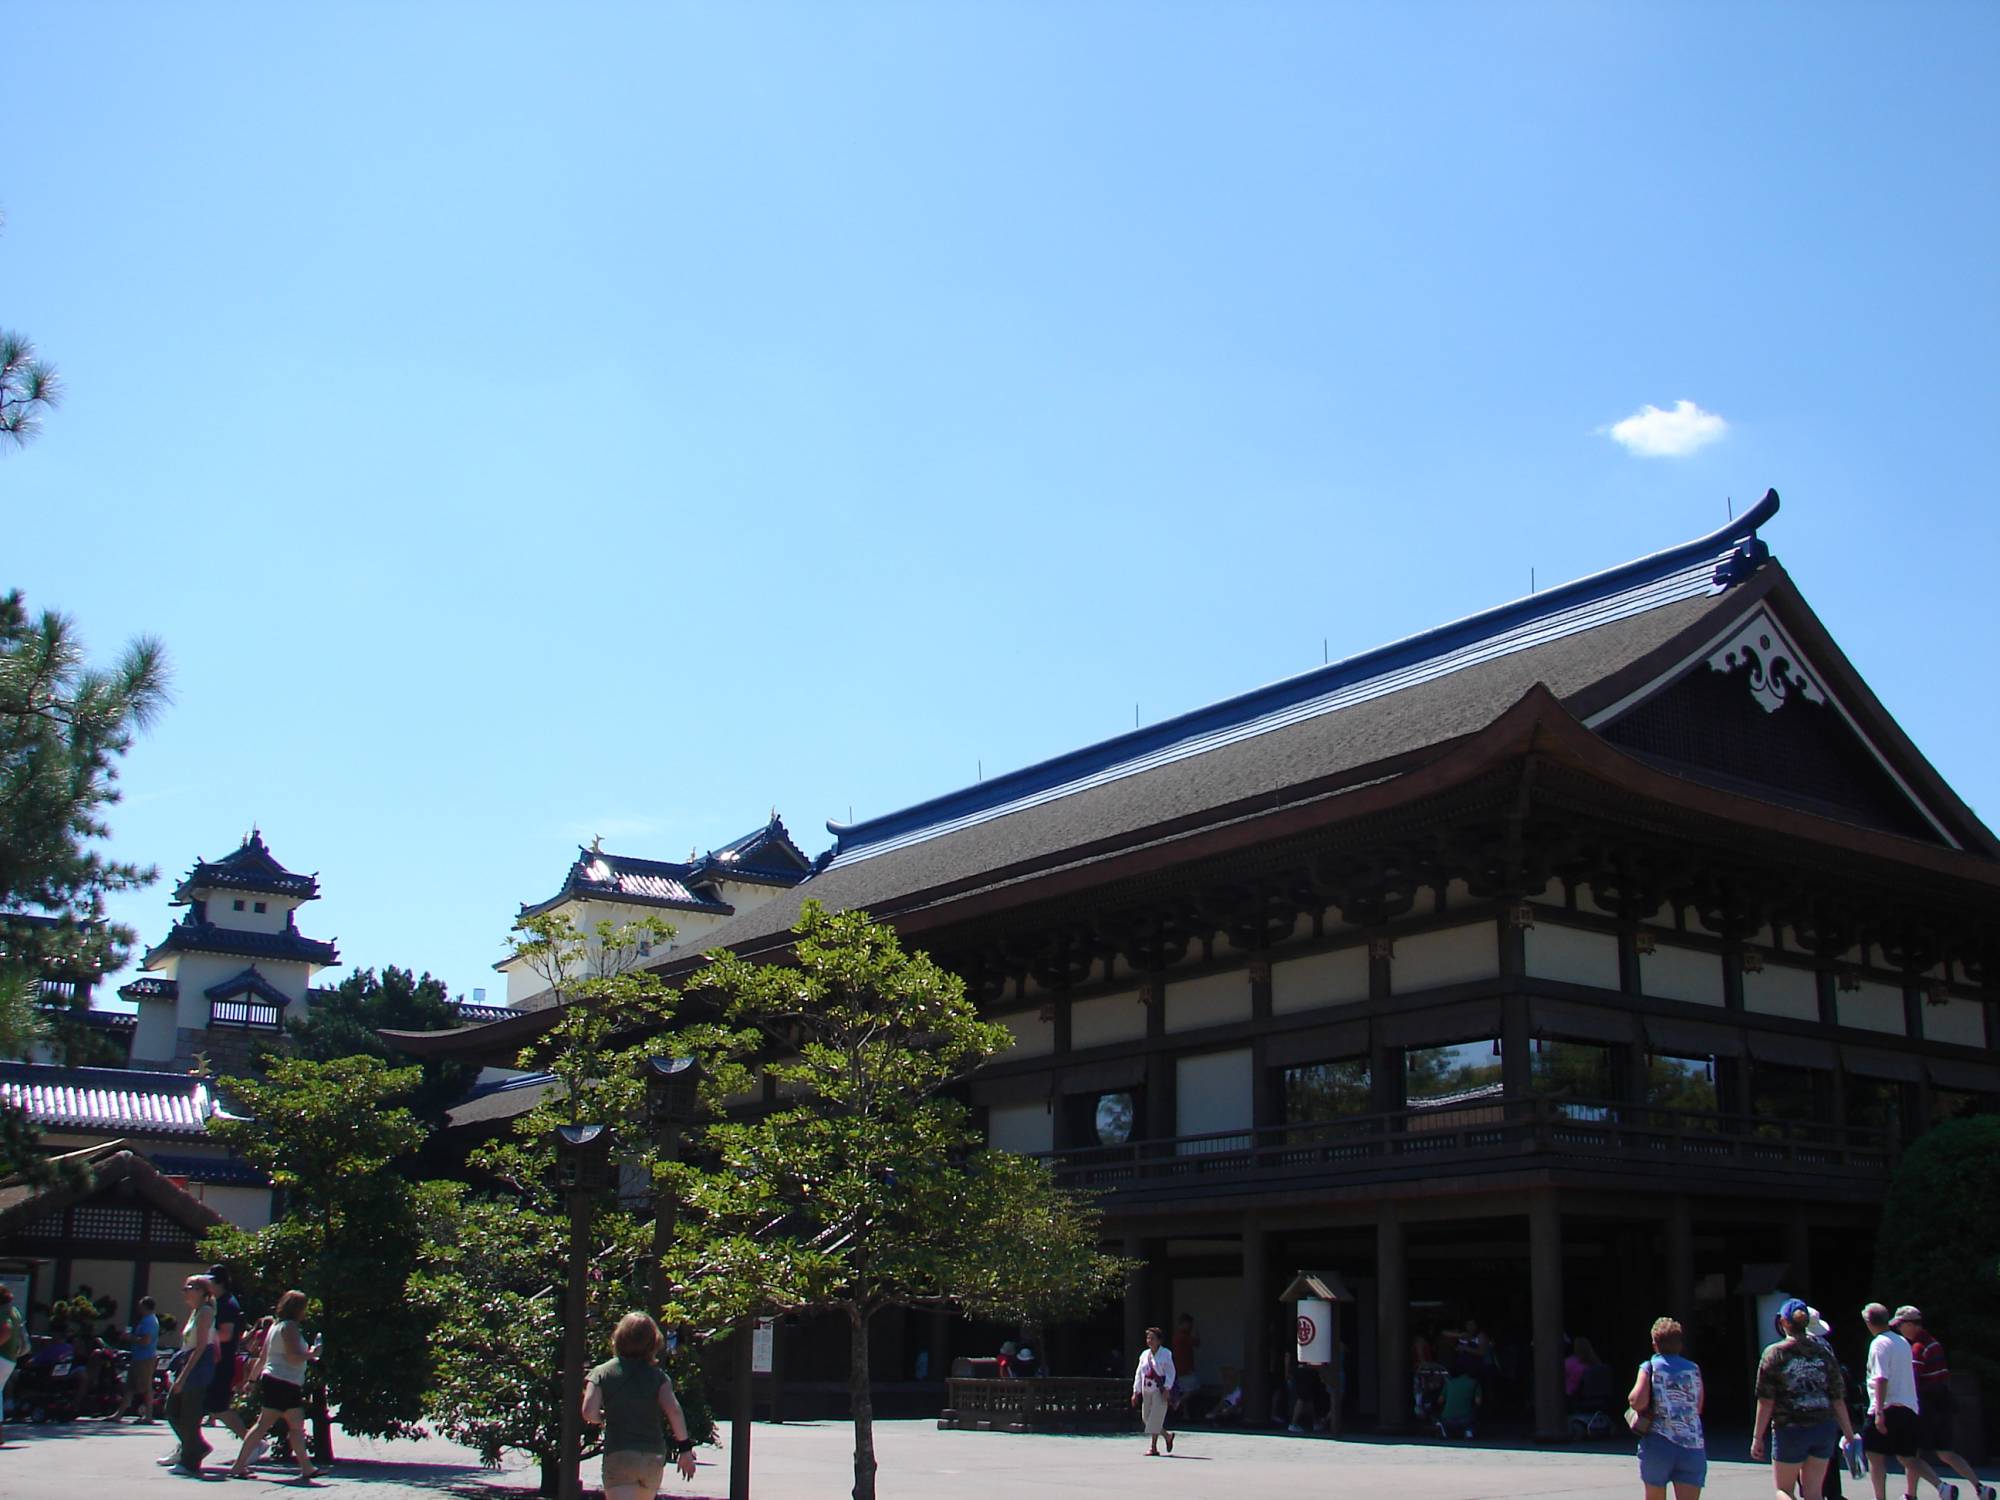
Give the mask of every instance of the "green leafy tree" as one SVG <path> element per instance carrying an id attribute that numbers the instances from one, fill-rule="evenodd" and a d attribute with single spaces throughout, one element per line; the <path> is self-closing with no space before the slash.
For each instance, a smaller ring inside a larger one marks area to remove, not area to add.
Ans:
<path id="1" fill-rule="evenodd" d="M 2000 1115 L 1978 1115 L 1939 1123 L 1906 1147 L 1897 1163 L 1883 1207 L 1876 1249 L 1876 1284 L 1885 1303 L 1917 1305 L 1927 1313 L 1926 1323 L 1948 1348 L 1953 1364 L 1976 1369 L 1987 1389 L 2000 1389 L 2000 1290 Z"/>
<path id="2" fill-rule="evenodd" d="M 680 1039 L 701 1049 L 712 1077 L 712 1103 L 749 1091 L 757 1059 L 785 1104 L 760 1118 L 724 1118 L 700 1130 L 694 1160 L 659 1168 L 687 1205 L 668 1267 L 684 1320 L 717 1327 L 751 1312 L 832 1312 L 849 1325 L 855 1500 L 871 1500 L 877 1490 L 868 1338 L 873 1317 L 891 1307 L 959 1308 L 983 1316 L 1028 1321 L 1072 1313 L 1116 1294 L 1128 1264 L 1099 1251 L 1096 1213 L 1056 1186 L 1042 1163 L 984 1148 L 967 1109 L 948 1092 L 1012 1042 L 1006 1028 L 980 1021 L 959 980 L 862 913 L 833 914 L 808 901 L 795 930 L 794 963 L 758 965 L 727 954 L 716 956 L 686 992 L 719 1008 L 720 1021 L 686 1028 Z"/>
<path id="3" fill-rule="evenodd" d="M 388 966 L 379 975 L 367 967 L 350 974 L 333 990 L 316 992 L 309 1014 L 293 1020 L 289 1028 L 293 1055 L 323 1062 L 354 1056 L 372 1056 L 392 1065 L 402 1061 L 378 1035 L 381 1030 L 431 1031 L 452 1029 L 461 1023 L 444 983 L 427 973 L 419 978 L 411 970 Z M 426 1059 L 419 1064 L 423 1078 L 409 1098 L 409 1108 L 422 1119 L 436 1122 L 447 1106 L 464 1095 L 477 1080 L 478 1068 L 463 1063 Z"/>
<path id="4" fill-rule="evenodd" d="M 230 1265 L 242 1286 L 269 1299 L 294 1286 L 308 1294 L 309 1317 L 324 1335 L 325 1352 L 316 1369 L 344 1430 L 361 1435 L 396 1435 L 415 1429 L 430 1385 L 429 1324 L 420 1305 L 413 1305 L 406 1288 L 427 1234 L 451 1209 L 451 1188 L 414 1185 L 392 1167 L 422 1144 L 426 1131 L 401 1102 L 421 1081 L 416 1068 L 393 1069 L 365 1055 L 322 1063 L 300 1058 L 276 1059 L 263 1081 L 231 1077 L 220 1082 L 235 1116 L 212 1119 L 209 1132 L 269 1174 L 286 1195 L 285 1215 L 259 1232 L 223 1226 L 203 1241 L 203 1253 Z M 315 1444 L 326 1453 L 324 1430 Z"/>
<path id="5" fill-rule="evenodd" d="M 568 1271 L 569 1219 L 554 1185 L 553 1131 L 560 1125 L 595 1122 L 608 1128 L 623 1190 L 606 1191 L 593 1216 L 585 1344 L 600 1359 L 620 1316 L 651 1305 L 652 1197 L 649 1186 L 656 1151 L 646 1118 L 640 1063 L 659 1046 L 649 1041 L 672 1023 L 677 996 L 655 977 L 637 969 L 641 946 L 667 942 L 673 930 L 655 920 L 581 928 L 557 912 L 523 919 L 512 941 L 512 953 L 544 978 L 563 1015 L 549 1036 L 517 1059 L 523 1069 L 553 1071 L 554 1085 L 536 1106 L 515 1120 L 509 1139 L 473 1158 L 475 1167 L 508 1190 L 503 1197 L 462 1191 L 427 1250 L 414 1293 L 437 1321 L 432 1342 L 438 1368 L 430 1413 L 440 1429 L 495 1464 L 506 1449 L 529 1453 L 542 1464 L 544 1492 L 553 1492 L 561 1422 L 561 1316 Z M 712 1441 L 715 1427 L 693 1355 L 683 1349 L 665 1358 L 694 1438 Z"/>

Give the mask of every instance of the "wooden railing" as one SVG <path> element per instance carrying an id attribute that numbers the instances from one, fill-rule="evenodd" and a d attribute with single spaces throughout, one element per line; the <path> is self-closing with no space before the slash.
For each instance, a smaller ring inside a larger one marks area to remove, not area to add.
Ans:
<path id="1" fill-rule="evenodd" d="M 282 1009 L 276 1004 L 259 1000 L 219 999 L 210 1001 L 210 1026 L 250 1030 L 278 1030 L 281 1026 Z"/>
<path id="2" fill-rule="evenodd" d="M 1698 1171 L 1744 1170 L 1824 1177 L 1885 1177 L 1893 1158 L 1893 1141 L 1883 1130 L 1653 1108 L 1611 1101 L 1532 1098 L 1358 1115 L 1330 1121 L 1161 1139 L 1053 1153 L 1047 1158 L 1064 1185 L 1095 1193 L 1170 1191 L 1224 1192 L 1287 1178 L 1398 1178 L 1430 1170 L 1479 1171 L 1519 1165 L 1524 1158 L 1553 1158 L 1621 1165 L 1675 1166 Z"/>
<path id="3" fill-rule="evenodd" d="M 938 1423 L 940 1428 L 1012 1431 L 1065 1431 L 1123 1425 L 1130 1421 L 1130 1381 L 1113 1378 L 1038 1376 L 1016 1379 L 948 1378 L 947 1401 Z"/>

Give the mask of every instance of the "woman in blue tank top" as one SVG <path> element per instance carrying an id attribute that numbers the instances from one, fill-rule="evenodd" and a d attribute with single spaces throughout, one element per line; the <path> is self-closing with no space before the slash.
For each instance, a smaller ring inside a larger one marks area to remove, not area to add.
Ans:
<path id="1" fill-rule="evenodd" d="M 1697 1500 L 1705 1483 L 1707 1464 L 1702 1419 L 1704 1392 L 1700 1368 L 1682 1356 L 1685 1333 L 1679 1321 L 1662 1317 L 1653 1323 L 1650 1335 L 1655 1354 L 1640 1366 L 1627 1402 L 1633 1411 L 1649 1419 L 1639 1442 L 1640 1473 L 1646 1500 L 1664 1500 L 1670 1483 L 1678 1500 Z"/>

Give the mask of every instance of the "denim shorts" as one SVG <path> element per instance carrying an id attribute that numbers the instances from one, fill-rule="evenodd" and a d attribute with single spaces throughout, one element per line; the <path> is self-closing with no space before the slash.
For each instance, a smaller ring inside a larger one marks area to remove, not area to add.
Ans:
<path id="1" fill-rule="evenodd" d="M 1641 1482 L 1647 1487 L 1663 1487 L 1675 1483 L 1701 1487 L 1706 1483 L 1707 1461 L 1705 1450 L 1682 1446 L 1649 1432 L 1640 1438 L 1638 1452 Z"/>
<path id="2" fill-rule="evenodd" d="M 1788 1464 L 1802 1463 L 1809 1458 L 1830 1459 L 1835 1455 L 1839 1441 L 1839 1427 L 1831 1418 L 1820 1422 L 1808 1425 L 1776 1426 L 1771 1431 L 1773 1457 L 1776 1462 Z"/>

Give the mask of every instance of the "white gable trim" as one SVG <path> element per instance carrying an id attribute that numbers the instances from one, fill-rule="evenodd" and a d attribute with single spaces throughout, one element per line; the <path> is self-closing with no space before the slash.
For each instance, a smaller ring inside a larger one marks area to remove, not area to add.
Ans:
<path id="1" fill-rule="evenodd" d="M 1703 666 L 1726 673 L 1739 664 L 1746 649 L 1754 653 L 1752 690 L 1761 708 L 1772 712 L 1793 692 L 1813 702 L 1831 703 L 1890 779 L 1948 846 L 1958 851 L 1964 847 L 1938 819 L 1874 743 L 1839 697 L 1826 687 L 1824 675 L 1799 651 L 1777 622 L 1767 603 L 1759 601 L 1672 667 L 1585 720 L 1585 727 L 1596 730 Z M 1775 676 L 1765 664 L 1783 659 L 1785 670 Z"/>

